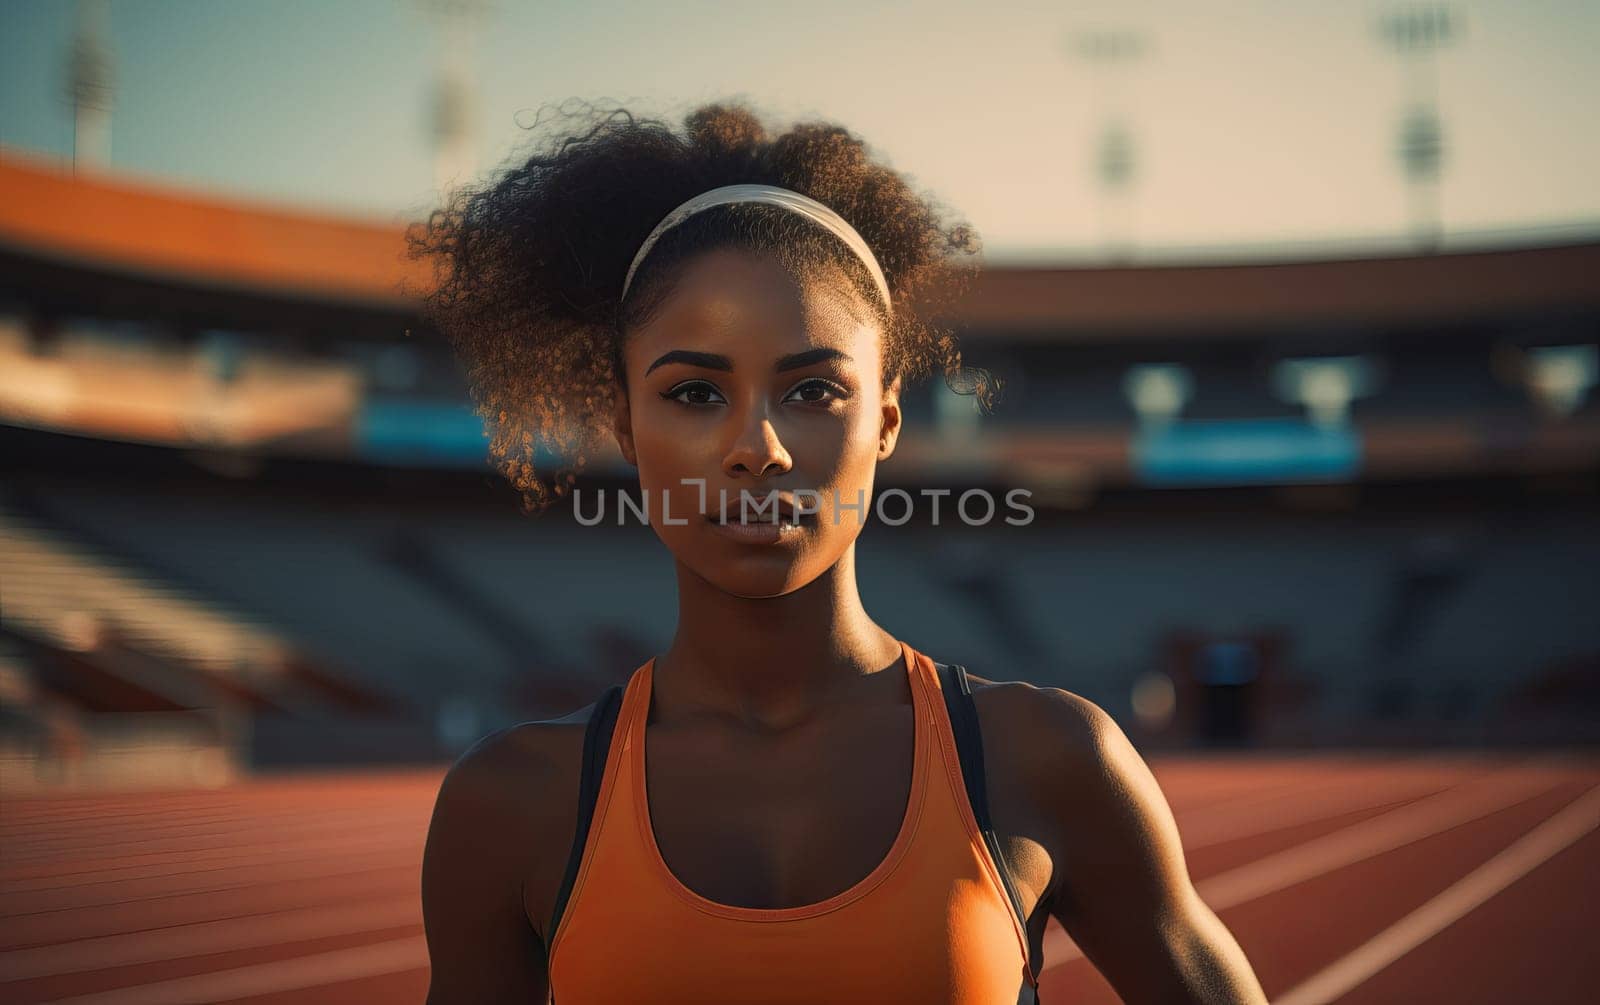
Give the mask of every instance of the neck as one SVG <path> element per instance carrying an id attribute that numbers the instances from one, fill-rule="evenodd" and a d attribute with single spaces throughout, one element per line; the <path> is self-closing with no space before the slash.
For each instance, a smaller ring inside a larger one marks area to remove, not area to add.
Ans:
<path id="1" fill-rule="evenodd" d="M 861 695 L 859 688 L 875 673 L 899 667 L 903 659 L 899 641 L 867 616 L 857 591 L 853 545 L 834 567 L 807 586 L 777 598 L 741 598 L 727 593 L 678 564 L 679 623 L 670 647 L 656 659 L 652 674 L 656 718 L 671 721 L 693 717 L 723 718 L 760 731 L 782 731 L 812 719 L 827 706 Z"/>

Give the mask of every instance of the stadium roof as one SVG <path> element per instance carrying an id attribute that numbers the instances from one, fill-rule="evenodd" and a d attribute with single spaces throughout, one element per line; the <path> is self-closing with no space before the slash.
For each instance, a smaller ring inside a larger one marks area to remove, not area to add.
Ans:
<path id="1" fill-rule="evenodd" d="M 949 320 L 980 333 L 1004 331 L 1053 338 L 1243 331 L 1284 324 L 1447 322 L 1460 318 L 1600 308 L 1600 242 L 1551 247 L 1400 257 L 1242 264 L 1076 268 L 992 268 L 985 271 Z M 404 290 L 420 288 L 430 280 L 425 264 L 405 259 L 402 225 L 355 221 L 198 195 L 114 177 L 66 175 L 46 163 L 3 151 L 0 159 L 0 260 L 160 283 L 164 287 L 225 291 L 286 301 L 370 306 L 393 311 L 410 306 Z"/>
<path id="2" fill-rule="evenodd" d="M 231 288 L 303 299 L 368 302 L 384 306 L 404 306 L 403 282 L 426 283 L 429 270 L 405 258 L 402 227 L 342 219 L 203 196 L 108 176 L 71 176 L 6 151 L 0 157 L 0 249 L 25 256 L 52 259 L 63 265 L 121 273 L 182 285 Z"/>
<path id="3" fill-rule="evenodd" d="M 1600 242 L 1563 246 L 1395 257 L 1270 263 L 1108 268 L 1001 269 L 989 271 L 962 302 L 958 320 L 975 328 L 1031 331 L 1058 337 L 1063 330 L 1167 336 L 1184 329 L 1211 333 L 1293 323 L 1338 324 L 1446 322 L 1539 312 L 1592 311 L 1600 307 Z"/>

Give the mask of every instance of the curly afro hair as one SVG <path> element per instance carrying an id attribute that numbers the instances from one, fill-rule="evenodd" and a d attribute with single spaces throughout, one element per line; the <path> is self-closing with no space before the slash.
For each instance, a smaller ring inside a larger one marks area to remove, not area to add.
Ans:
<path id="1" fill-rule="evenodd" d="M 938 372 L 957 393 L 977 395 L 982 410 L 990 410 L 999 382 L 982 370 L 964 368 L 953 335 L 929 321 L 961 291 L 975 270 L 962 262 L 980 251 L 978 236 L 965 221 L 947 222 L 932 197 L 916 193 L 901 175 L 871 158 L 863 141 L 836 123 L 800 123 L 775 136 L 754 112 L 738 104 L 710 103 L 686 115 L 682 130 L 619 110 L 572 102 L 530 126 L 561 125 L 536 139 L 532 154 L 480 185 L 455 190 L 445 205 L 407 231 L 409 254 L 433 262 L 434 284 L 421 297 L 425 317 L 448 339 L 462 362 L 497 465 L 522 496 L 524 512 L 540 511 L 566 493 L 612 423 L 615 390 L 624 379 L 621 344 L 664 301 L 683 265 L 698 253 L 729 246 L 773 255 L 799 275 L 844 275 L 882 325 L 884 386 L 897 377 L 906 385 Z M 894 300 L 893 317 L 887 317 L 866 267 L 837 238 L 789 211 L 763 204 L 733 204 L 702 211 L 661 237 L 636 274 L 624 303 L 623 280 L 641 241 L 679 203 L 710 188 L 739 183 L 764 183 L 794 190 L 828 205 L 856 228 L 878 259 Z M 568 462 L 549 475 L 533 468 L 537 448 Z"/>

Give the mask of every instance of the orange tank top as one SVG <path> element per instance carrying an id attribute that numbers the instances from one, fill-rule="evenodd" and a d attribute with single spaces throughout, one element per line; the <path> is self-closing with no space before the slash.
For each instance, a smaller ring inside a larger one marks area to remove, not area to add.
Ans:
<path id="1" fill-rule="evenodd" d="M 897 837 L 886 856 L 867 876 L 837 895 L 813 904 L 773 910 L 714 903 L 686 887 L 669 871 L 659 851 L 648 816 L 644 752 L 653 658 L 634 671 L 623 694 L 577 876 L 549 948 L 549 981 L 555 1005 L 598 1005 L 602 1003 L 801 1003 L 908 1002 L 959 1005 L 1014 1005 L 1036 985 L 1028 966 L 1028 940 L 972 810 L 933 661 L 901 642 L 915 708 L 914 763 L 910 796 Z"/>

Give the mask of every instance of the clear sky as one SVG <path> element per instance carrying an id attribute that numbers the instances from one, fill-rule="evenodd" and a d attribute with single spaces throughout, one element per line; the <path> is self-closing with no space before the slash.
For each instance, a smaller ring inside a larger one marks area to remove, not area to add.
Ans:
<path id="1" fill-rule="evenodd" d="M 477 34 L 473 61 L 479 165 L 486 170 L 512 153 L 538 107 L 572 97 L 615 100 L 644 113 L 676 117 L 703 100 L 741 96 L 780 120 L 819 117 L 840 121 L 979 227 L 992 258 L 1091 255 L 1104 235 L 1093 158 L 1097 124 L 1108 100 L 1120 100 L 1137 139 L 1139 173 L 1121 224 L 1147 254 L 1327 241 L 1374 244 L 1403 235 L 1409 217 L 1394 146 L 1405 83 L 1399 61 L 1374 30 L 1380 14 L 1396 5 L 1375 0 L 1122 0 L 1118 2 L 977 2 L 641 3 L 493 1 Z M 425 115 L 437 49 L 430 19 L 416 0 L 109 0 L 108 32 L 116 85 L 111 152 L 113 168 L 198 189 L 366 215 L 417 215 L 434 200 Z M 1456 3 L 1466 28 L 1436 59 L 1447 146 L 1439 206 L 1447 233 L 1468 234 L 1538 228 L 1600 233 L 1600 132 L 1593 125 L 1600 86 L 1600 4 L 1592 0 L 1488 0 Z M 75 10 L 70 0 L 0 1 L 0 144 L 67 157 L 73 128 L 64 84 Z M 1110 28 L 1138 30 L 1148 51 L 1119 75 L 1114 91 L 1067 43 L 1077 32 Z"/>

